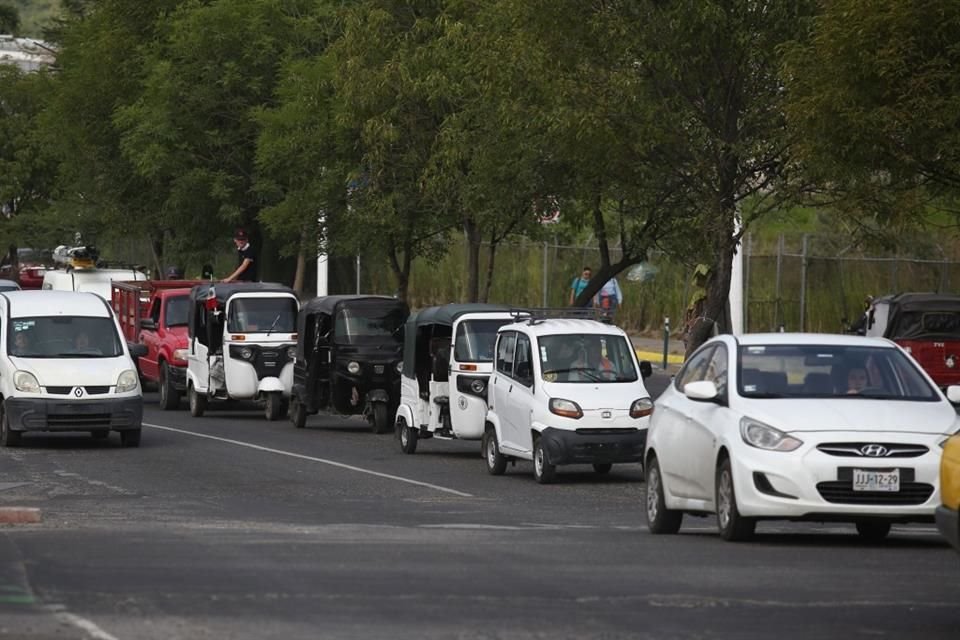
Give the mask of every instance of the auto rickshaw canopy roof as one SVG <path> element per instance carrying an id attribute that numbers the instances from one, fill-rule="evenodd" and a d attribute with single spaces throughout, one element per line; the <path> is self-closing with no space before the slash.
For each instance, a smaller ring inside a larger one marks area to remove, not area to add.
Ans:
<path id="1" fill-rule="evenodd" d="M 209 297 L 210 290 L 214 289 L 214 295 L 220 307 L 234 295 L 246 293 L 283 293 L 295 296 L 295 292 L 289 287 L 278 283 L 244 282 L 234 283 L 207 283 L 196 285 L 191 289 L 190 298 L 191 302 L 197 302 L 204 303 Z"/>
<path id="2" fill-rule="evenodd" d="M 398 308 L 403 310 L 404 324 L 409 313 L 406 303 L 399 299 L 390 296 L 372 295 L 333 295 L 316 297 L 303 304 L 300 309 L 297 325 L 298 332 L 297 349 L 298 358 L 304 358 L 307 352 L 307 347 L 305 343 L 310 333 L 307 329 L 307 324 L 311 318 L 317 315 L 324 315 L 332 317 L 341 309 L 352 306 L 352 303 L 358 303 L 365 306 L 373 304 L 385 309 Z"/>
<path id="3" fill-rule="evenodd" d="M 881 297 L 874 300 L 874 305 L 889 304 L 889 313 L 887 317 L 887 325 L 883 332 L 884 337 L 892 339 L 903 339 L 918 338 L 925 335 L 939 335 L 956 334 L 960 329 L 960 296 L 950 294 L 928 293 L 901 293 Z M 929 326 L 923 315 L 918 315 L 918 312 L 933 313 L 942 316 L 931 323 L 937 326 Z"/>

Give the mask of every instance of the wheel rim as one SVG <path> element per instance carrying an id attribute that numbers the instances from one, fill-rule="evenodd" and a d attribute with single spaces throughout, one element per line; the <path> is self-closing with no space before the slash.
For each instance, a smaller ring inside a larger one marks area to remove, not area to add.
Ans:
<path id="1" fill-rule="evenodd" d="M 161 368 L 159 380 L 161 403 L 166 404 L 167 399 L 167 395 L 166 376 L 163 368 Z"/>
<path id="2" fill-rule="evenodd" d="M 721 471 L 718 492 L 718 517 L 721 527 L 726 528 L 731 520 L 733 493 L 732 480 L 729 468 L 725 468 Z"/>
<path id="3" fill-rule="evenodd" d="M 491 436 L 487 440 L 487 459 L 488 465 L 491 469 L 495 466 L 497 453 L 496 448 L 496 442 L 495 437 Z"/>
<path id="4" fill-rule="evenodd" d="M 543 456 L 544 456 L 542 448 L 538 446 L 535 453 L 535 469 L 538 476 L 542 476 L 543 472 L 544 461 Z"/>
<path id="5" fill-rule="evenodd" d="M 400 434 L 401 444 L 404 448 L 408 446 L 409 439 L 409 435 L 407 429 L 405 425 L 401 423 L 400 428 Z"/>
<path id="6" fill-rule="evenodd" d="M 658 500 L 660 488 L 659 485 L 659 475 L 655 466 L 652 466 L 648 474 L 647 483 L 647 512 L 649 521 L 655 521 L 658 515 Z"/>

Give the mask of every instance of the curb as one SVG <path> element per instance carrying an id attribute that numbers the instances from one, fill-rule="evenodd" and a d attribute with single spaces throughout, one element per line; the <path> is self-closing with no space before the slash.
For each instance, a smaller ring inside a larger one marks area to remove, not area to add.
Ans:
<path id="1" fill-rule="evenodd" d="M 0 507 L 0 524 L 24 524 L 39 523 L 41 520 L 41 514 L 40 509 L 36 508 L 10 507 Z"/>
<path id="2" fill-rule="evenodd" d="M 640 350 L 636 350 L 637 357 L 641 359 L 649 360 L 653 363 L 662 363 L 663 359 L 663 352 L 656 352 Z M 681 364 L 685 361 L 683 355 L 673 354 L 668 354 L 667 361 L 670 364 Z"/>

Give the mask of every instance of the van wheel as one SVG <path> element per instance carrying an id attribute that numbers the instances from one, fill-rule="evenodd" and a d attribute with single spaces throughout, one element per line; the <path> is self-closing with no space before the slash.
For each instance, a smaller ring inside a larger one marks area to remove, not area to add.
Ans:
<path id="1" fill-rule="evenodd" d="M 604 475 L 608 474 L 611 470 L 613 465 L 610 463 L 597 463 L 592 465 L 594 470 L 598 475 Z"/>
<path id="2" fill-rule="evenodd" d="M 8 418 L 5 412 L 0 407 L 0 445 L 7 447 L 16 447 L 20 445 L 21 441 L 21 433 L 10 429 Z"/>
<path id="3" fill-rule="evenodd" d="M 291 397 L 289 409 L 289 416 L 295 427 L 301 429 L 305 427 L 307 417 L 306 408 L 300 401 L 297 395 L 295 394 Z"/>
<path id="4" fill-rule="evenodd" d="M 755 532 L 756 520 L 744 517 L 739 513 L 733 480 L 731 463 L 729 458 L 723 458 L 718 466 L 716 474 L 716 493 L 715 500 L 719 533 L 724 540 L 731 541 L 742 541 L 750 539 Z"/>
<path id="5" fill-rule="evenodd" d="M 380 402 L 375 402 L 372 406 L 372 428 L 374 433 L 379 434 L 389 433 L 390 429 L 388 410 L 386 403 Z"/>
<path id="6" fill-rule="evenodd" d="M 419 436 L 419 431 L 416 429 L 407 425 L 404 418 L 399 418 L 397 422 L 397 428 L 399 431 L 399 439 L 402 452 L 406 454 L 414 454 L 417 448 Z"/>
<path id="7" fill-rule="evenodd" d="M 180 393 L 173 385 L 170 380 L 168 363 L 164 362 L 161 366 L 159 374 L 159 382 L 158 382 L 160 397 L 159 405 L 162 410 L 174 410 L 178 408 L 180 403 Z"/>
<path id="8" fill-rule="evenodd" d="M 505 472 L 507 464 L 507 458 L 500 452 L 495 430 L 491 428 L 485 431 L 482 442 L 484 456 L 489 475 L 501 475 Z"/>
<path id="9" fill-rule="evenodd" d="M 192 384 L 188 384 L 188 398 L 190 413 L 192 417 L 202 417 L 206 408 L 207 400 L 206 396 L 200 395 Z"/>
<path id="10" fill-rule="evenodd" d="M 540 484 L 549 484 L 555 482 L 556 478 L 556 466 L 548 462 L 548 459 L 542 443 L 542 438 L 537 438 L 534 448 L 533 454 L 534 460 L 534 474 L 536 481 Z"/>
<path id="11" fill-rule="evenodd" d="M 124 447 L 139 447 L 141 439 L 141 432 L 141 429 L 120 431 L 121 441 L 121 445 Z"/>
<path id="12" fill-rule="evenodd" d="M 274 421 L 280 418 L 283 412 L 283 406 L 284 402 L 281 392 L 271 392 L 266 395 L 265 404 L 265 416 L 268 421 Z"/>

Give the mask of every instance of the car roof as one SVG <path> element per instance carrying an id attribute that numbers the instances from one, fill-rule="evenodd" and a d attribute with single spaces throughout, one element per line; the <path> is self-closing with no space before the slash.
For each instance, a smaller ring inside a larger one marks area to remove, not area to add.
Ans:
<path id="1" fill-rule="evenodd" d="M 516 322 L 503 325 L 501 331 L 520 329 L 526 333 L 537 336 L 563 334 L 625 335 L 623 330 L 616 326 L 595 320 L 580 319 L 552 318 L 550 319 L 536 320 L 522 319 Z"/>
<path id="2" fill-rule="evenodd" d="M 10 317 L 15 318 L 52 316 L 61 315 L 103 317 L 110 317 L 110 310 L 104 299 L 94 293 L 52 290 L 20 290 L 0 293 L 7 303 Z"/>
<path id="3" fill-rule="evenodd" d="M 835 346 L 867 346 L 893 348 L 893 344 L 888 339 L 842 334 L 816 333 L 764 333 L 744 334 L 736 338 L 740 345 L 746 346 L 775 345 L 812 345 Z"/>

